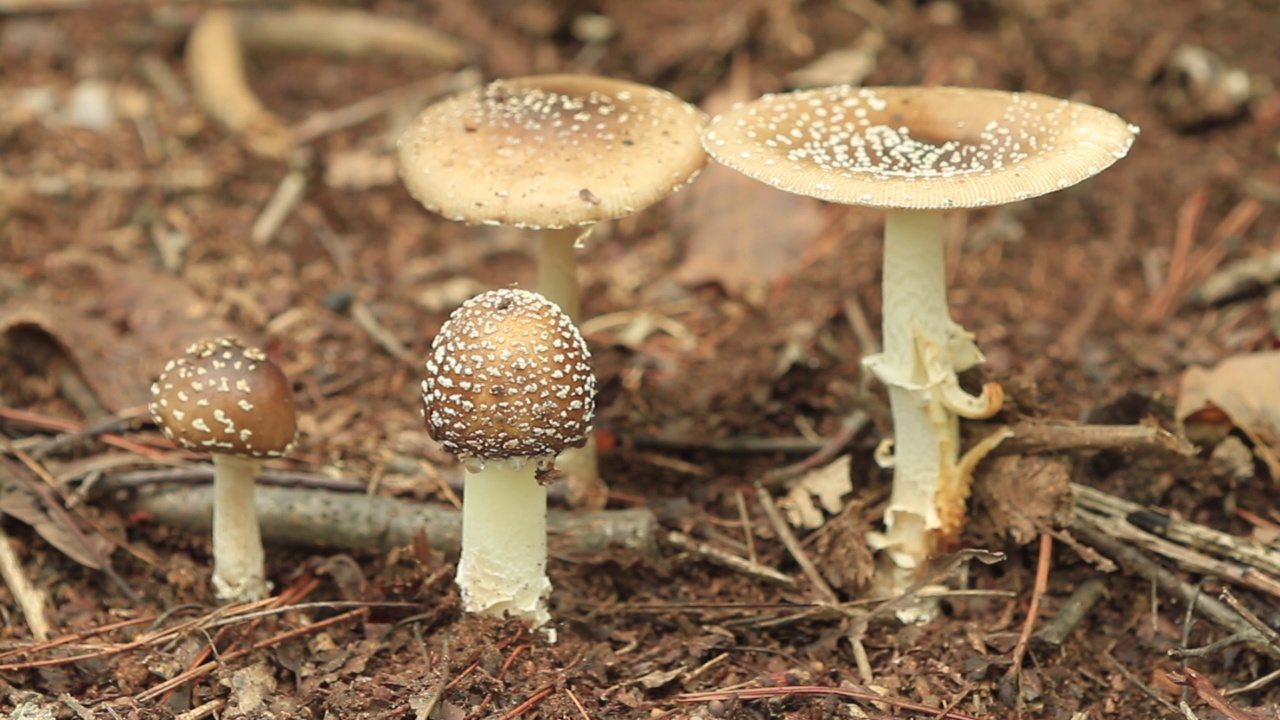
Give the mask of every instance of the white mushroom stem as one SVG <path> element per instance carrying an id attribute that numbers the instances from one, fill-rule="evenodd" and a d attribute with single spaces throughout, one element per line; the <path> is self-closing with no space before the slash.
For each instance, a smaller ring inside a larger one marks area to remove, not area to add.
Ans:
<path id="1" fill-rule="evenodd" d="M 483 468 L 467 474 L 464 486 L 461 555 L 456 576 L 465 612 L 500 616 L 504 614 L 526 619 L 535 627 L 545 624 L 550 618 L 546 600 L 552 588 L 547 576 L 546 489 L 535 477 L 536 462 L 486 460 Z"/>
<path id="2" fill-rule="evenodd" d="M 957 411 L 969 417 L 989 416 L 999 408 L 1000 394 L 992 391 L 976 397 L 965 394 L 956 383 L 957 361 L 965 367 L 982 358 L 971 338 L 952 322 L 947 307 L 941 214 L 927 211 L 891 211 L 886 220 L 883 278 L 883 353 L 866 358 L 863 363 L 888 386 L 894 423 L 893 486 L 885 517 L 885 533 L 873 540 L 898 568 L 914 568 L 933 552 L 938 530 L 953 532 L 959 528 L 944 528 L 944 518 L 962 518 L 968 494 L 968 477 L 958 470 L 959 440 Z"/>
<path id="3" fill-rule="evenodd" d="M 264 461 L 257 458 L 214 453 L 213 555 L 214 559 L 213 582 L 218 599 L 234 602 L 254 601 L 266 597 L 270 588 L 265 579 L 265 558 L 254 501 L 255 482 Z"/>
<path id="4" fill-rule="evenodd" d="M 578 276 L 577 248 L 580 241 L 590 233 L 591 226 L 541 230 L 538 260 L 538 290 L 545 297 L 560 306 L 575 324 L 581 324 L 582 319 L 580 298 L 581 292 Z M 584 447 L 567 449 L 558 458 L 557 465 L 566 477 L 569 505 L 577 509 L 594 510 L 603 509 L 607 503 L 608 488 L 600 475 L 594 433 Z"/>
<path id="5" fill-rule="evenodd" d="M 580 287 L 578 278 L 577 245 L 579 240 L 590 232 L 589 228 L 570 227 L 558 229 L 543 229 L 540 234 L 538 261 L 538 292 L 556 304 L 578 325 L 581 321 Z"/>

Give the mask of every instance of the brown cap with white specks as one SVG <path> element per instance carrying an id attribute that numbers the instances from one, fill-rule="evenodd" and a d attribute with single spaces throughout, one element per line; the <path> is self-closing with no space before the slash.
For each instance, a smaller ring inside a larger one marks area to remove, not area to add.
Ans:
<path id="1" fill-rule="evenodd" d="M 594 411 L 595 381 L 586 344 L 576 327 L 558 306 L 537 293 L 516 289 L 499 289 L 480 294 L 456 309 L 435 338 L 422 387 L 426 423 L 432 437 L 459 457 L 484 459 L 543 458 L 586 443 Z"/>
<path id="2" fill-rule="evenodd" d="M 499 224 L 538 229 L 577 226 L 636 213 L 690 182 L 705 163 L 706 155 L 698 141 L 707 118 L 700 110 L 665 91 L 621 80 L 579 75 L 546 75 L 502 80 L 446 98 L 423 111 L 399 140 L 398 158 L 401 176 L 410 193 L 427 208 L 452 220 L 475 224 Z"/>
<path id="3" fill-rule="evenodd" d="M 289 384 L 282 371 L 261 350 L 246 347 L 232 337 L 202 340 L 190 346 L 182 357 L 170 361 L 151 388 L 152 399 L 149 408 L 154 420 L 170 440 L 184 448 L 197 451 L 260 458 L 281 456 L 288 452 L 296 438 L 296 412 Z"/>
<path id="4" fill-rule="evenodd" d="M 716 160 L 751 177 L 784 190 L 839 203 L 883 208 L 932 210 L 989 206 L 1022 200 L 1069 187 L 1096 174 L 1126 155 L 1139 129 L 1114 114 L 1094 107 L 1038 94 L 948 87 L 867 87 L 837 86 L 784 94 L 768 95 L 730 110 L 712 119 L 703 137 L 704 148 Z"/>

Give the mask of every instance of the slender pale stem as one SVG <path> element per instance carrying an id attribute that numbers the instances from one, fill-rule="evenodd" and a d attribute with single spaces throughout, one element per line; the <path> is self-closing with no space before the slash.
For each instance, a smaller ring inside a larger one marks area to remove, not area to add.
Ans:
<path id="1" fill-rule="evenodd" d="M 261 459 L 215 453 L 213 527 L 214 584 L 217 597 L 232 602 L 252 601 L 266 597 L 270 588 L 265 579 L 265 558 L 254 501 L 256 479 L 262 465 Z"/>
<path id="2" fill-rule="evenodd" d="M 563 229 L 545 229 L 541 231 L 538 261 L 539 276 L 538 285 L 539 292 L 560 306 L 575 324 L 580 324 L 582 319 L 577 261 L 577 242 L 590 231 L 590 227 L 571 227 Z M 593 510 L 602 509 L 607 502 L 608 488 L 600 475 L 594 434 L 585 447 L 568 449 L 560 455 L 556 465 L 564 472 L 568 486 L 568 499 L 572 508 Z"/>
<path id="3" fill-rule="evenodd" d="M 538 258 L 538 291 L 559 306 L 576 324 L 582 321 L 576 243 L 590 229 L 579 227 L 570 227 L 561 229 L 545 229 L 540 232 L 540 244 Z"/>
<path id="4" fill-rule="evenodd" d="M 546 600 L 552 587 L 546 573 L 546 488 L 536 480 L 534 461 L 527 462 L 517 469 L 509 462 L 490 460 L 477 472 L 468 472 L 464 486 L 462 544 L 456 579 L 466 612 L 500 616 L 506 614 L 527 619 L 535 628 L 550 620 Z"/>
<path id="5" fill-rule="evenodd" d="M 941 368 L 930 368 L 930 362 L 950 363 L 948 344 L 950 320 L 947 308 L 941 214 L 928 212 L 890 211 L 886 221 L 883 285 L 883 319 L 884 353 L 869 364 L 889 390 L 894 426 L 894 480 L 885 519 L 885 544 L 895 564 L 910 568 L 927 558 L 932 549 L 931 532 L 940 526 L 936 499 L 939 487 L 955 470 L 958 448 L 958 425 L 956 416 L 941 405 L 931 381 Z M 921 349 L 933 350 L 933 359 L 922 356 Z"/>

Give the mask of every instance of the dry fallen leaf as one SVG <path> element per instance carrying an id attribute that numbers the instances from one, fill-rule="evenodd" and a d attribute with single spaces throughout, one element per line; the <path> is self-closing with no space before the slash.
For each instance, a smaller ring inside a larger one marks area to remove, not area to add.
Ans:
<path id="1" fill-rule="evenodd" d="M 824 512 L 834 515 L 839 513 L 844 507 L 843 497 L 853 491 L 851 476 L 851 456 L 843 455 L 834 462 L 806 473 L 785 497 L 778 501 L 779 507 L 783 509 L 791 526 L 812 530 L 820 527 L 827 521 Z"/>
<path id="2" fill-rule="evenodd" d="M 1225 416 L 1226 422 L 1243 432 L 1252 442 L 1254 453 L 1267 465 L 1273 480 L 1280 480 L 1280 459 L 1276 456 L 1280 449 L 1280 351 L 1269 351 L 1229 357 L 1212 368 L 1190 367 L 1182 375 L 1175 416 L 1182 429 L 1191 435 L 1196 424 L 1215 424 Z"/>
<path id="3" fill-rule="evenodd" d="M 825 222 L 820 201 L 781 191 L 715 163 L 709 163 L 682 198 L 683 206 L 675 222 L 676 233 L 686 239 L 686 255 L 675 276 L 684 284 L 717 283 L 733 296 L 758 304 L 763 302 L 768 285 L 798 268 L 803 253 L 821 232 Z M 749 97 L 730 79 L 730 86 L 717 91 L 707 99 L 705 110 L 713 114 Z"/>
<path id="4" fill-rule="evenodd" d="M 105 409 L 115 411 L 146 403 L 151 379 L 165 359 L 202 337 L 231 334 L 231 328 L 223 319 L 208 317 L 209 307 L 180 280 L 140 266 L 123 264 L 86 254 L 68 252 L 55 254 L 46 259 L 47 278 L 27 292 L 15 295 L 0 307 L 0 333 L 8 334 L 17 330 L 41 332 L 53 339 L 74 363 Z"/>

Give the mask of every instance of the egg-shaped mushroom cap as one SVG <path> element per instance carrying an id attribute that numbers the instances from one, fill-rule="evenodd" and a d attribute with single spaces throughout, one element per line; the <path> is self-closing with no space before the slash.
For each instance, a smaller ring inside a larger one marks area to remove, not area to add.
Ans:
<path id="1" fill-rule="evenodd" d="M 183 356 L 169 361 L 151 388 L 150 413 L 169 440 L 184 448 L 204 452 L 262 458 L 283 456 L 291 449 L 297 434 L 296 411 L 290 386 L 282 371 L 259 349 L 245 346 L 235 338 L 214 338 L 200 341 L 188 347 Z"/>
<path id="2" fill-rule="evenodd" d="M 412 195 L 428 209 L 455 221 L 534 228 L 565 228 L 629 215 L 644 209 L 690 182 L 707 160 L 699 140 L 707 119 L 703 112 L 666 91 L 621 80 L 579 75 L 549 75 L 500 80 L 444 99 L 424 110 L 399 139 L 398 160 L 401 178 Z"/>
<path id="3" fill-rule="evenodd" d="M 1139 129 L 1114 114 L 1088 105 L 1038 94 L 948 87 L 870 87 L 838 86 L 765 96 L 713 117 L 703 137 L 704 148 L 714 159 L 749 176 L 784 190 L 838 203 L 894 209 L 938 209 L 982 207 L 1018 201 L 1066 188 L 1097 174 L 1127 154 Z"/>
<path id="4" fill-rule="evenodd" d="M 483 459 L 544 458 L 586 443 L 594 413 L 595 379 L 586 342 L 567 315 L 554 303 L 537 293 L 516 289 L 500 289 L 479 294 L 453 312 L 434 340 L 423 383 L 424 417 L 431 436 L 458 457 Z"/>

